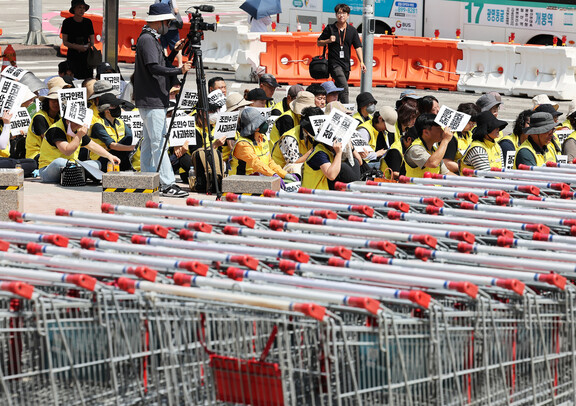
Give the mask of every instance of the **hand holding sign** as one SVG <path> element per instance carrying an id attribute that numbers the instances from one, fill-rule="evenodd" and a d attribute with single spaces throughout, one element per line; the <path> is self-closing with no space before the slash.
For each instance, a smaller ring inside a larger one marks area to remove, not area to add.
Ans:
<path id="1" fill-rule="evenodd" d="M 356 128 L 357 122 L 355 119 L 336 109 L 334 109 L 327 118 L 322 127 L 318 135 L 315 137 L 316 141 L 321 142 L 332 147 L 335 141 L 345 145 L 348 143 L 352 135 Z"/>

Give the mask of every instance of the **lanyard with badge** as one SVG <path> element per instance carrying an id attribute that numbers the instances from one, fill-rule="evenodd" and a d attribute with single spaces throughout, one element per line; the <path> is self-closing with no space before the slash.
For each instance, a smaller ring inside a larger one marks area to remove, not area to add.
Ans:
<path id="1" fill-rule="evenodd" d="M 343 31 L 343 35 L 341 38 L 340 34 L 342 31 L 343 30 L 338 30 L 338 34 L 340 45 L 339 59 L 343 59 L 345 58 L 344 51 L 344 41 L 346 34 L 347 26 L 347 22 L 346 25 Z"/>

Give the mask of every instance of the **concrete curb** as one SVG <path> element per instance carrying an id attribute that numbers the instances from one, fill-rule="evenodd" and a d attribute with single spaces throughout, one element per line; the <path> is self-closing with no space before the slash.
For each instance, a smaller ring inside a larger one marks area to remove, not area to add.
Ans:
<path id="1" fill-rule="evenodd" d="M 43 56 L 56 57 L 58 53 L 59 46 L 51 45 L 31 45 L 31 46 L 20 44 L 11 44 L 15 51 L 17 56 Z M 0 43 L 0 47 L 4 48 L 9 43 Z"/>

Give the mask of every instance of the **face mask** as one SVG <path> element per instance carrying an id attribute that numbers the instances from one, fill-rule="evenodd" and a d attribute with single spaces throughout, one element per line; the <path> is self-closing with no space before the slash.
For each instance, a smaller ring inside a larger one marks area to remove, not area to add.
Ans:
<path id="1" fill-rule="evenodd" d="M 210 124 L 215 125 L 217 123 L 218 117 L 219 116 L 218 113 L 212 113 L 210 114 L 209 115 L 209 120 Z"/>
<path id="2" fill-rule="evenodd" d="M 160 27 L 157 32 L 161 35 L 166 35 L 169 29 L 168 25 L 165 24 L 165 22 L 162 22 Z"/>
<path id="3" fill-rule="evenodd" d="M 67 131 L 67 135 L 72 136 L 70 137 L 75 137 L 75 133 L 73 132 L 71 128 L 71 124 L 69 123 L 68 122 Z"/>
<path id="4" fill-rule="evenodd" d="M 258 131 L 262 134 L 266 134 L 269 126 L 267 122 L 265 122 L 261 124 Z"/>
<path id="5" fill-rule="evenodd" d="M 375 104 L 371 104 L 366 107 L 366 109 L 368 113 L 369 114 L 373 114 L 376 110 L 376 106 Z"/>
<path id="6" fill-rule="evenodd" d="M 116 106 L 115 108 L 110 108 L 109 110 L 110 114 L 112 117 L 117 118 L 121 116 L 122 111 L 120 106 Z"/>

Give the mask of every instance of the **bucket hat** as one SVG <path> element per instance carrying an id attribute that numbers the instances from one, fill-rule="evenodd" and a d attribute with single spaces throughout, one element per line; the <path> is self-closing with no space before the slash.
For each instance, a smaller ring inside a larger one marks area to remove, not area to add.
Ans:
<path id="1" fill-rule="evenodd" d="M 315 107 L 315 99 L 314 95 L 310 92 L 306 91 L 300 91 L 297 95 L 295 100 L 290 103 L 290 109 L 296 114 L 301 114 L 302 110 L 307 107 Z"/>
<path id="2" fill-rule="evenodd" d="M 534 109 L 540 105 L 548 104 L 553 106 L 555 110 L 558 110 L 560 104 L 556 103 L 555 104 L 549 99 L 548 95 L 544 94 L 540 94 L 533 97 L 532 100 L 534 105 Z"/>
<path id="3" fill-rule="evenodd" d="M 543 134 L 548 132 L 556 127 L 553 117 L 550 113 L 546 112 L 535 112 L 530 118 L 530 126 L 525 130 L 525 134 L 531 135 L 534 134 Z"/>
<path id="4" fill-rule="evenodd" d="M 114 93 L 112 84 L 108 81 L 104 80 L 99 80 L 94 83 L 93 88 L 93 93 L 89 98 L 88 100 L 92 100 L 95 98 L 100 97 L 105 94 L 108 93 Z"/>
<path id="5" fill-rule="evenodd" d="M 84 2 L 84 0 L 72 0 L 71 2 L 71 6 L 69 10 L 70 13 L 74 14 L 74 10 L 76 6 L 81 5 L 83 5 L 87 8 L 84 10 L 88 11 L 90 7 L 89 5 Z"/>
<path id="6" fill-rule="evenodd" d="M 373 96 L 370 92 L 362 92 L 356 97 L 356 101 L 358 110 L 359 110 L 363 107 L 364 107 L 373 103 L 377 103 Z"/>
<path id="7" fill-rule="evenodd" d="M 170 20 L 174 20 L 175 16 L 172 13 L 170 5 L 166 3 L 155 3 L 150 5 L 148 15 L 145 21 L 148 22 L 154 22 Z"/>
<path id="8" fill-rule="evenodd" d="M 247 137 L 252 135 L 266 120 L 262 114 L 256 109 L 251 107 L 248 107 L 242 111 L 240 120 L 242 125 L 241 134 L 242 137 Z"/>
<path id="9" fill-rule="evenodd" d="M 501 99 L 502 98 L 498 99 L 494 93 L 488 93 L 483 95 L 476 101 L 476 105 L 480 108 L 482 112 L 487 111 L 491 109 L 495 106 L 502 104 Z"/>
<path id="10" fill-rule="evenodd" d="M 550 114 L 554 117 L 558 117 L 563 114 L 563 113 L 556 111 L 556 110 L 552 104 L 541 104 L 534 109 L 535 112 L 545 112 Z"/>
<path id="11" fill-rule="evenodd" d="M 330 94 L 336 92 L 340 92 L 344 89 L 342 88 L 336 87 L 335 83 L 331 81 L 327 81 L 321 84 L 321 86 L 325 89 L 327 94 Z"/>
<path id="12" fill-rule="evenodd" d="M 567 117 L 573 116 L 575 112 L 576 114 L 576 100 L 573 100 L 569 103 Z"/>
<path id="13" fill-rule="evenodd" d="M 484 136 L 491 133 L 496 129 L 500 131 L 504 129 L 508 124 L 506 121 L 500 120 L 495 117 L 489 110 L 487 110 L 480 113 L 476 118 L 476 127 L 474 130 L 475 134 L 480 134 Z"/>
<path id="14" fill-rule="evenodd" d="M 42 101 L 46 99 L 57 100 L 59 99 L 59 96 L 58 91 L 62 89 L 59 87 L 52 87 L 46 96 L 41 96 L 38 98 Z"/>
<path id="15" fill-rule="evenodd" d="M 351 110 L 347 109 L 341 102 L 337 101 L 333 101 L 333 102 L 328 103 L 325 108 L 325 115 L 329 115 L 332 110 L 335 109 L 350 115 L 354 114 L 355 113 Z"/>
<path id="16" fill-rule="evenodd" d="M 252 105 L 252 102 L 247 100 L 243 98 L 241 94 L 237 92 L 231 92 L 233 93 L 229 93 L 227 98 L 226 99 L 226 111 L 231 112 L 243 107 L 247 106 Z"/>

